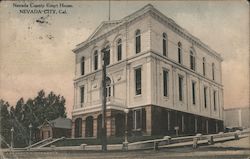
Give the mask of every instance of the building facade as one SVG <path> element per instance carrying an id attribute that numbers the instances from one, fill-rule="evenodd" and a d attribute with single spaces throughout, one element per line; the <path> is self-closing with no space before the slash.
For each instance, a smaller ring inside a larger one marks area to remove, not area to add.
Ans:
<path id="1" fill-rule="evenodd" d="M 250 108 L 249 106 L 247 107 L 237 108 L 225 109 L 224 114 L 225 114 L 224 118 L 225 116 L 224 122 L 225 120 L 225 127 L 233 128 L 233 127 L 250 128 Z"/>
<path id="2" fill-rule="evenodd" d="M 202 133 L 204 134 L 217 132 L 223 130 L 223 89 L 221 75 L 221 65 L 222 59 L 220 55 L 178 25 L 171 19 L 167 17 L 157 10 L 152 5 L 148 4 L 141 9 L 120 20 L 103 22 L 85 42 L 78 44 L 74 50 L 75 56 L 74 103 L 72 115 L 73 126 L 72 127 L 72 137 L 99 137 L 101 128 L 102 90 L 102 48 L 108 48 L 107 73 L 106 86 L 107 102 L 107 136 L 120 136 L 124 135 L 125 117 L 124 109 L 129 109 L 128 118 L 128 126 L 129 134 L 134 135 L 170 135 L 175 134 L 176 130 L 181 134 L 185 135 L 197 133 Z"/>

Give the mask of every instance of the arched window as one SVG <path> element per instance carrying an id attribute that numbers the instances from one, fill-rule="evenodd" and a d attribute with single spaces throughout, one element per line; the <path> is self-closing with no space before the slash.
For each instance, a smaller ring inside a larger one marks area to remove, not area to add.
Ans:
<path id="1" fill-rule="evenodd" d="M 84 75 L 85 73 L 85 58 L 83 56 L 81 59 L 81 75 Z"/>
<path id="2" fill-rule="evenodd" d="M 195 71 L 195 64 L 196 66 L 195 61 L 195 55 L 193 50 L 190 50 L 190 68 Z"/>
<path id="3" fill-rule="evenodd" d="M 207 75 L 206 74 L 206 60 L 204 56 L 203 58 L 203 76 Z"/>
<path id="4" fill-rule="evenodd" d="M 117 59 L 119 62 L 122 58 L 122 41 L 123 40 L 119 39 L 117 41 Z"/>
<path id="5" fill-rule="evenodd" d="M 212 79 L 215 80 L 215 65 L 216 64 L 212 63 Z"/>
<path id="6" fill-rule="evenodd" d="M 97 70 L 98 68 L 98 51 L 96 49 L 94 52 L 94 70 Z"/>
<path id="7" fill-rule="evenodd" d="M 106 77 L 106 97 L 110 97 L 111 95 L 111 81 L 109 77 Z"/>
<path id="8" fill-rule="evenodd" d="M 109 65 L 110 63 L 110 45 L 107 45 L 106 47 L 106 51 L 104 57 L 106 58 L 104 58 L 106 65 Z"/>
<path id="9" fill-rule="evenodd" d="M 74 123 L 75 125 L 75 134 L 74 134 L 76 138 L 78 137 L 82 137 L 82 119 L 81 118 L 77 118 Z"/>
<path id="10" fill-rule="evenodd" d="M 136 41 L 135 45 L 136 49 L 136 53 L 142 52 L 141 51 L 141 34 L 140 30 L 137 30 L 135 34 Z"/>
<path id="11" fill-rule="evenodd" d="M 181 65 L 182 61 L 182 46 L 181 42 L 178 42 L 178 63 L 180 63 Z"/>
<path id="12" fill-rule="evenodd" d="M 163 44 L 163 55 L 166 56 L 167 56 L 167 53 L 168 44 L 167 40 L 168 42 L 167 38 L 167 34 L 165 33 L 163 33 L 163 42 L 162 40 Z"/>

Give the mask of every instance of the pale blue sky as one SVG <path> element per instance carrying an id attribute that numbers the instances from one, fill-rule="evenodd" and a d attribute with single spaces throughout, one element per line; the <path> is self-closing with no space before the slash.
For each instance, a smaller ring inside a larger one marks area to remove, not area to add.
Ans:
<path id="1" fill-rule="evenodd" d="M 103 21 L 108 20 L 108 1 L 93 2 L 91 1 L 62 1 L 63 3 L 73 5 L 73 8 L 67 10 L 68 14 L 64 15 L 51 15 L 47 18 L 48 24 L 40 24 L 35 21 L 43 15 L 31 14 L 22 15 L 18 13 L 18 9 L 13 7 L 14 2 L 8 1 L 0 2 L 0 16 L 1 20 L 0 29 L 0 85 L 0 97 L 14 105 L 20 97 L 26 98 L 35 96 L 40 89 L 45 89 L 47 92 L 51 90 L 66 97 L 67 103 L 67 110 L 70 114 L 73 102 L 74 55 L 71 50 L 74 49 L 75 45 L 84 41 L 96 28 Z M 249 106 L 249 19 L 249 9 L 246 1 L 152 1 L 111 1 L 111 20 L 120 19 L 150 3 L 158 10 L 194 35 L 222 55 L 224 59 L 222 66 L 225 103 L 224 104 L 225 108 L 245 106 Z M 47 3 L 42 1 L 34 3 Z M 48 3 L 61 3 L 57 1 Z M 54 38 L 49 39 L 50 35 Z"/>

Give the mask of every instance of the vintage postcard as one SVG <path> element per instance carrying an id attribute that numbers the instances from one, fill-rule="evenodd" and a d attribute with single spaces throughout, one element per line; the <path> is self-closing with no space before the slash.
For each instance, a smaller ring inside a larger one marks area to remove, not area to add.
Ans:
<path id="1" fill-rule="evenodd" d="M 1 158 L 63 158 L 67 159 L 90 158 L 227 158 L 250 158 L 250 152 L 249 57 L 249 2 L 244 0 L 226 1 L 118 1 L 82 1 L 58 0 L 52 1 L 22 0 L 0 1 L 0 92 L 1 122 L 0 139 L 1 147 L 0 152 Z"/>

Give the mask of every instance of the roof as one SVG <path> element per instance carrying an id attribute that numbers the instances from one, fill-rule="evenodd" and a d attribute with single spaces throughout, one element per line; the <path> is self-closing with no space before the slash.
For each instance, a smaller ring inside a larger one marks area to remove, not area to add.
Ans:
<path id="1" fill-rule="evenodd" d="M 219 54 L 208 46 L 209 45 L 204 44 L 201 40 L 191 34 L 186 30 L 175 23 L 175 21 L 170 18 L 169 18 L 155 8 L 154 7 L 153 5 L 149 4 L 148 4 L 143 7 L 135 12 L 125 17 L 120 20 L 116 20 L 106 21 L 102 22 L 92 34 L 90 35 L 88 39 L 81 43 L 75 46 L 77 47 L 71 51 L 76 52 L 89 45 L 88 44 L 91 42 L 95 40 L 101 36 L 106 34 L 112 30 L 137 18 L 146 13 L 150 12 L 155 14 L 162 18 L 165 21 L 172 27 L 174 28 L 174 32 L 175 31 L 178 33 L 182 33 L 198 45 L 205 49 L 217 57 L 221 60 L 222 60 L 222 58 L 220 54 Z"/>
<path id="2" fill-rule="evenodd" d="M 58 118 L 54 120 L 48 121 L 46 120 L 43 124 L 38 127 L 39 129 L 43 127 L 45 124 L 49 124 L 51 127 L 56 128 L 71 129 L 72 125 L 72 123 L 71 119 L 59 117 L 60 118 Z"/>

